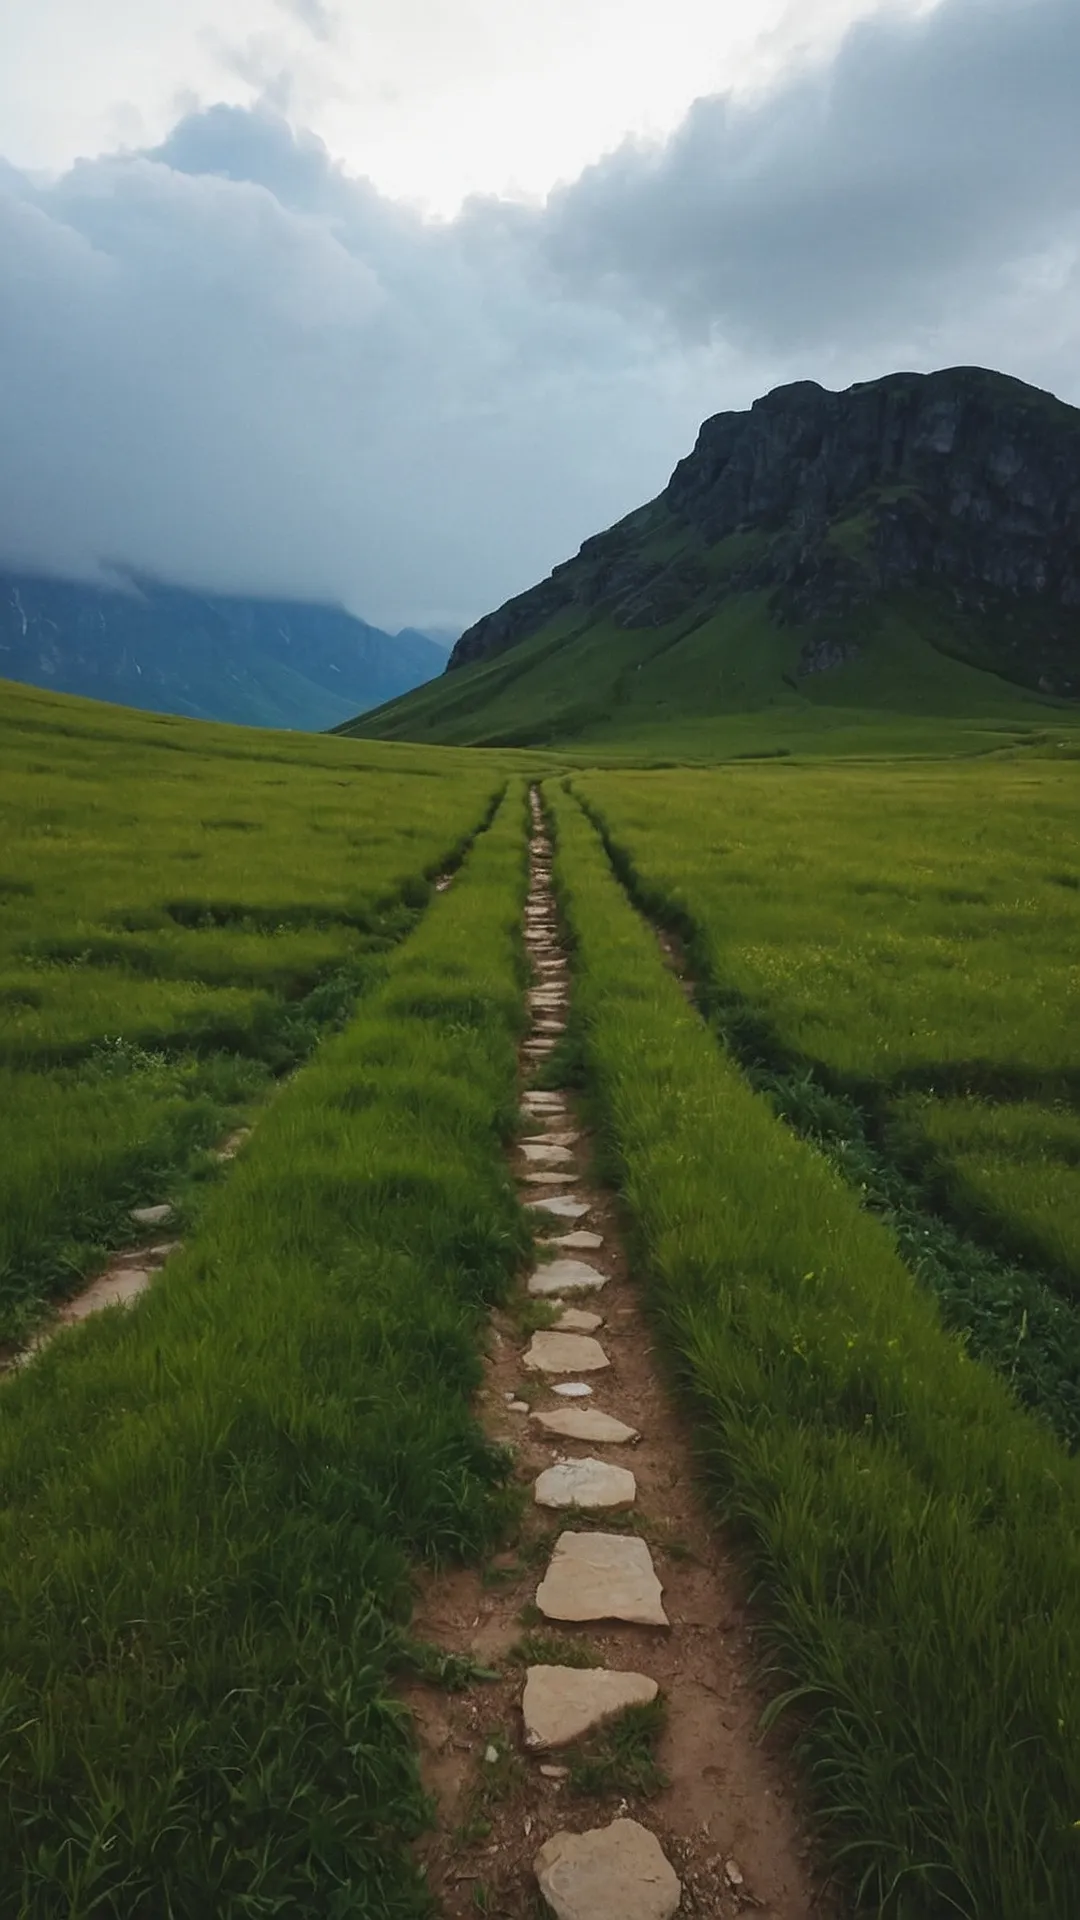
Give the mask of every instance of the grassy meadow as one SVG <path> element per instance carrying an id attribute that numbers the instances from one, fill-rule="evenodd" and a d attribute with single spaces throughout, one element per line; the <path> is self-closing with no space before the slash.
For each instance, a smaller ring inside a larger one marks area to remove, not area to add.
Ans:
<path id="1" fill-rule="evenodd" d="M 48 1297 L 68 1289 L 133 1233 L 129 1207 L 169 1196 L 193 1207 L 214 1163 L 204 1151 L 377 980 L 387 951 L 407 932 L 430 897 L 430 878 L 457 856 L 491 808 L 506 778 L 496 761 L 282 735 L 139 714 L 5 684 L 0 705 L 0 1162 L 5 1174 L 0 1223 L 0 1343 L 25 1335 Z"/>
<path id="2" fill-rule="evenodd" d="M 557 834 L 556 883 L 575 951 L 574 1036 L 585 1086 L 636 1245 L 638 1272 L 692 1419 L 703 1470 L 719 1510 L 740 1529 L 752 1564 L 775 1698 L 771 1715 L 790 1711 L 807 1782 L 857 1909 L 907 1920 L 1059 1920 L 1080 1908 L 1080 1716 L 1075 1655 L 1080 1641 L 1080 1470 L 991 1370 L 968 1359 L 901 1257 L 892 1231 L 865 1209 L 850 1183 L 773 1112 L 687 1003 L 652 934 L 619 885 L 598 835 L 572 795 L 549 783 Z M 704 792 L 584 781 L 640 854 L 645 874 L 659 847 L 698 860 L 696 905 L 712 839 L 764 831 L 734 780 Z M 782 895 L 783 868 L 762 867 L 764 883 Z"/>
<path id="3" fill-rule="evenodd" d="M 941 1298 L 948 1318 L 1074 1446 L 1080 1445 L 1080 1025 L 1080 767 L 1069 758 L 1014 758 L 911 765 L 733 768 L 708 776 L 695 771 L 581 775 L 574 786 L 601 821 L 622 875 L 648 910 L 684 935 L 709 1016 L 790 1122 L 826 1147 L 867 1201 L 897 1225 L 911 1259 Z"/>
<path id="4" fill-rule="evenodd" d="M 570 1032 L 538 1079 L 581 1085 L 678 1396 L 691 1414 L 706 1490 L 745 1543 L 776 1716 L 787 1713 L 847 1909 L 902 1920 L 1059 1920 L 1080 1910 L 1080 1460 L 1080 846 L 1075 729 L 1015 704 L 881 717 L 802 703 L 651 724 L 519 753 L 203 726 L 0 685 L 0 1343 L 20 1341 L 55 1300 L 135 1235 L 131 1206 L 170 1199 L 184 1245 L 136 1306 L 63 1333 L 0 1388 L 0 1920 L 428 1916 L 432 1907 L 409 1844 L 430 1817 L 398 1676 L 440 1666 L 409 1634 L 414 1569 L 485 1555 L 513 1507 L 512 1460 L 485 1440 L 475 1400 L 487 1312 L 528 1258 L 531 1232 L 508 1169 L 525 1007 L 526 776 L 544 780 L 573 969 Z M 680 935 L 698 988 L 695 1010 L 665 964 L 650 919 Z M 231 1126 L 259 1114 L 243 1154 L 225 1170 L 210 1151 Z M 467 734 L 471 679 L 454 693 Z"/>
<path id="5" fill-rule="evenodd" d="M 280 1092 L 160 1283 L 130 1313 L 112 1312 L 60 1337 L 0 1394 L 0 1625 L 0 1915 L 34 1920 L 225 1915 L 423 1915 L 429 1902 L 407 1843 L 428 1818 L 407 1716 L 394 1697 L 395 1676 L 426 1656 L 409 1642 L 410 1564 L 478 1553 L 500 1533 L 508 1460 L 485 1440 L 472 1411 L 485 1309 L 522 1261 L 529 1240 L 503 1150 L 516 1125 L 516 1040 L 523 1023 L 524 812 L 519 782 L 473 847 L 458 878 L 393 952 L 354 1016 Z"/>

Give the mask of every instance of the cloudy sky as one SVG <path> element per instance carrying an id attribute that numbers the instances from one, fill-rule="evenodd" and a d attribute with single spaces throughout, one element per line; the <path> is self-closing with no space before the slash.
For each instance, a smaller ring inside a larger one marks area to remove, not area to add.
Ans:
<path id="1" fill-rule="evenodd" d="M 1080 401 L 1080 4 L 1066 0 L 524 0 L 94 0 L 37 0 L 0 26 L 0 563 L 93 578 L 127 565 L 195 586 L 337 599 L 379 624 L 463 624 L 543 574 L 586 536 L 659 490 L 705 416 L 796 377 L 842 386 L 898 367 L 991 364 Z"/>

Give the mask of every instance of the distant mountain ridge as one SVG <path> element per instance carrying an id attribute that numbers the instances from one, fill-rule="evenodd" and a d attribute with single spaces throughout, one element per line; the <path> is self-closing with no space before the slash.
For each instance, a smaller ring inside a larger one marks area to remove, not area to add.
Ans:
<path id="1" fill-rule="evenodd" d="M 247 724 L 314 730 L 329 728 L 360 711 L 380 704 L 443 672 L 447 651 L 419 630 L 392 635 L 331 605 L 233 595 L 205 594 L 132 575 L 130 591 L 0 569 L 0 677 L 140 708 Z"/>

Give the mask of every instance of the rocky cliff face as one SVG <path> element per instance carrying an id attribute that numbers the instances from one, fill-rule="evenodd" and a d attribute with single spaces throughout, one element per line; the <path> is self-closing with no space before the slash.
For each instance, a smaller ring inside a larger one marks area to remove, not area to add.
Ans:
<path id="1" fill-rule="evenodd" d="M 721 413 L 703 423 L 694 451 L 679 463 L 659 499 L 583 545 L 577 557 L 464 633 L 451 655 L 450 668 L 506 650 L 560 616 L 563 622 L 602 611 L 623 627 L 656 626 L 712 609 L 731 593 L 765 588 L 778 621 L 807 625 L 806 672 L 842 663 L 856 642 L 829 629 L 884 595 L 911 588 L 946 596 L 954 620 L 958 652 L 1047 691 L 1080 694 L 1080 412 L 1016 380 L 964 367 L 930 375 L 898 374 L 834 394 L 809 381 L 777 389 L 745 412 Z"/>

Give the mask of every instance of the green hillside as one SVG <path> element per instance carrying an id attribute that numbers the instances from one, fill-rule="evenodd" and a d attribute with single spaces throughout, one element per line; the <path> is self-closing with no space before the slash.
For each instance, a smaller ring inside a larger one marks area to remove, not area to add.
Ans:
<path id="1" fill-rule="evenodd" d="M 797 676 L 803 634 L 778 624 L 762 591 L 736 594 L 703 619 L 684 616 L 659 628 L 622 630 L 604 612 L 584 621 L 561 616 L 511 651 L 455 670 L 341 728 L 353 736 L 472 746 L 570 746 L 596 750 L 708 760 L 742 752 L 861 752 L 886 748 L 935 751 L 1000 743 L 1002 735 L 1071 723 L 1071 704 L 1031 692 L 957 658 L 943 644 L 953 637 L 947 618 L 930 600 L 909 596 L 861 622 L 862 652 L 827 674 Z"/>

